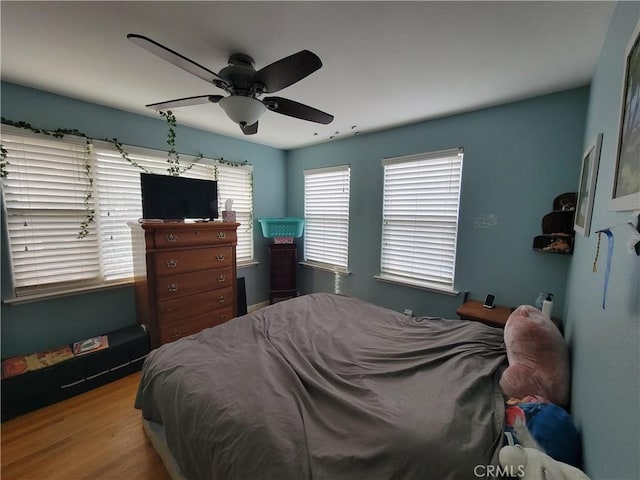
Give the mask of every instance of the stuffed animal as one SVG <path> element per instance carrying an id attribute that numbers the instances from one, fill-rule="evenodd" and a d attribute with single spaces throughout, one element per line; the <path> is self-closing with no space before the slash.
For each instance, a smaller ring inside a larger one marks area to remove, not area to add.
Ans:
<path id="1" fill-rule="evenodd" d="M 517 445 L 508 445 L 501 448 L 499 455 L 499 460 L 501 465 L 506 472 L 520 480 L 589 480 L 589 477 L 580 470 L 567 464 L 555 460 L 541 451 L 533 448 L 528 448 Z"/>
<path id="2" fill-rule="evenodd" d="M 566 408 L 569 402 L 570 374 L 568 349 L 559 330 L 553 322 L 533 306 L 523 305 L 510 314 L 505 326 L 504 338 L 509 366 L 502 374 L 500 385 L 506 397 L 523 398 L 529 395 L 539 395 L 554 403 Z"/>
<path id="3" fill-rule="evenodd" d="M 542 451 L 556 460 L 577 467 L 581 465 L 582 458 L 579 434 L 569 414 L 559 406 L 548 402 L 540 396 L 524 398 L 514 403 L 514 399 L 510 399 L 505 410 L 505 432 L 509 432 L 512 436 L 514 441 L 525 447 L 535 448 Z"/>

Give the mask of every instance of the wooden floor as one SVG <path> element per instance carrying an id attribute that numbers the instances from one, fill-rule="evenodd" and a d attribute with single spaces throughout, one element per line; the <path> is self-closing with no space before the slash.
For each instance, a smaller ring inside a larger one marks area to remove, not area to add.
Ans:
<path id="1" fill-rule="evenodd" d="M 137 386 L 140 376 L 139 372 L 72 398 L 5 422 L 0 425 L 1 446 L 1 466 L 0 475 L 3 480 L 53 480 L 100 479 L 129 480 L 169 480 L 169 476 L 142 428 L 140 411 L 133 407 Z"/>

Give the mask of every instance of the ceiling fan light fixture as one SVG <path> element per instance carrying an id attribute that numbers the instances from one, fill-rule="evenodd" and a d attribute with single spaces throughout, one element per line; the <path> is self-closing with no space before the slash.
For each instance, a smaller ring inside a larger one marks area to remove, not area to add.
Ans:
<path id="1" fill-rule="evenodd" d="M 276 61 L 256 71 L 253 58 L 246 54 L 234 53 L 228 58 L 228 65 L 217 73 L 199 64 L 179 53 L 145 36 L 133 33 L 126 35 L 128 39 L 158 57 L 195 76 L 225 91 L 230 96 L 214 95 L 200 95 L 153 103 L 145 106 L 158 110 L 204 104 L 208 102 L 220 105 L 231 120 L 239 125 L 244 135 L 255 135 L 258 130 L 258 121 L 267 109 L 282 115 L 325 125 L 333 122 L 333 116 L 307 105 L 281 97 L 267 97 L 261 100 L 256 98 L 266 93 L 275 93 L 303 79 L 322 67 L 322 63 L 318 56 L 307 50 L 303 50 Z"/>
<path id="2" fill-rule="evenodd" d="M 221 99 L 219 103 L 229 118 L 237 124 L 252 125 L 257 122 L 266 109 L 265 105 L 260 101 L 254 98 L 242 96 L 232 95 Z"/>

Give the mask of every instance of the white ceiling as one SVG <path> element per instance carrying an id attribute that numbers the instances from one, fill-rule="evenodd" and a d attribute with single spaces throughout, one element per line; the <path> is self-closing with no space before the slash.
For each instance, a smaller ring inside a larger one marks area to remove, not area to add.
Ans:
<path id="1" fill-rule="evenodd" d="M 143 34 L 216 72 L 225 66 L 229 55 L 239 51 L 253 56 L 257 69 L 305 48 L 321 57 L 323 68 L 277 94 L 335 115 L 334 123 L 323 126 L 267 111 L 261 119 L 258 134 L 246 137 L 217 104 L 210 104 L 174 109 L 178 123 L 284 149 L 289 149 L 353 135 L 485 107 L 587 84 L 593 74 L 614 5 L 610 2 L 268 2 L 1 2 L 0 6 L 1 26 L 1 73 L 4 80 L 132 112 L 160 118 L 144 104 L 184 97 L 225 92 L 163 61 L 125 38 L 128 33 Z M 55 127 L 80 128 L 76 124 Z"/>

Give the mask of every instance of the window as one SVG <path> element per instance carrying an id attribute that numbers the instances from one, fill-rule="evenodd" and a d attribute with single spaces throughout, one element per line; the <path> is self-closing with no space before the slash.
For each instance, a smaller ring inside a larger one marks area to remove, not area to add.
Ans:
<path id="1" fill-rule="evenodd" d="M 8 153 L 8 177 L 3 181 L 14 282 L 17 297 L 38 293 L 53 293 L 129 280 L 133 275 L 130 232 L 127 222 L 136 222 L 141 216 L 140 170 L 126 162 L 110 142 L 96 141 L 87 144 L 86 139 L 67 136 L 61 139 L 23 133 L 15 134 L 3 125 L 2 142 Z M 218 180 L 219 203 L 232 197 L 239 222 L 237 256 L 237 264 L 253 262 L 252 205 L 252 167 L 223 165 L 211 160 L 203 159 L 181 175 L 188 177 Z M 165 152 L 126 146 L 126 150 L 130 159 L 145 170 L 155 173 L 166 173 L 167 157 Z M 90 208 L 95 210 L 94 222 L 89 224 L 85 238 L 78 239 L 79 228 L 88 213 L 85 204 L 88 182 L 85 168 L 91 168 L 93 181 L 93 196 L 87 199 Z M 189 165 L 182 156 L 182 165 Z"/>
<path id="2" fill-rule="evenodd" d="M 95 281 L 101 271 L 97 255 L 98 241 L 95 229 L 90 227 L 84 239 L 77 239 L 81 224 L 86 217 L 85 199 L 88 183 L 83 171 L 90 158 L 85 138 L 67 137 L 63 141 L 50 137 L 27 134 L 16 135 L 5 133 L 3 127 L 2 144 L 7 151 L 8 175 L 3 182 L 7 226 L 9 235 L 13 278 L 16 289 L 29 292 L 39 285 L 62 284 L 69 286 L 76 284 L 86 285 Z M 94 208 L 93 202 L 90 198 L 88 208 Z"/>
<path id="3" fill-rule="evenodd" d="M 94 141 L 95 146 L 97 195 L 100 219 L 99 224 L 105 280 L 132 276 L 130 237 L 127 222 L 135 221 L 142 216 L 139 168 L 132 168 L 108 142 Z M 239 224 L 236 257 L 238 264 L 251 262 L 253 258 L 252 207 L 252 167 L 223 165 L 216 162 L 203 160 L 182 174 L 184 177 L 218 180 L 219 213 L 223 210 L 224 201 L 228 198 L 234 199 L 233 206 Z M 165 173 L 167 165 L 166 153 L 152 150 L 127 146 L 126 150 L 131 160 L 152 173 Z"/>
<path id="4" fill-rule="evenodd" d="M 220 216 L 227 199 L 233 199 L 232 210 L 236 212 L 236 221 L 241 224 L 238 228 L 237 233 L 236 261 L 239 264 L 252 262 L 254 257 L 253 226 L 253 172 L 251 166 L 234 166 L 223 164 L 217 164 L 216 168 L 218 184 L 219 210 Z"/>
<path id="5" fill-rule="evenodd" d="M 108 281 L 133 277 L 130 229 L 127 223 L 136 221 L 142 217 L 140 179 L 141 168 L 136 168 L 125 161 L 111 143 L 94 140 L 95 168 L 94 176 L 95 182 L 95 192 L 98 209 L 96 217 L 100 246 L 103 280 Z M 130 159 L 146 171 L 161 174 L 166 173 L 167 157 L 165 152 L 127 146 L 126 150 Z M 187 177 L 214 180 L 216 171 L 212 165 L 202 164 L 195 164 L 181 175 Z M 182 165 L 189 165 L 184 160 Z"/>
<path id="6" fill-rule="evenodd" d="M 379 279 L 453 292 L 460 190 L 463 153 L 462 148 L 388 159 L 383 160 L 384 178 L 381 263 Z"/>
<path id="7" fill-rule="evenodd" d="M 305 262 L 336 271 L 346 272 L 348 268 L 350 167 L 344 165 L 304 171 L 304 214 L 305 218 L 304 241 L 304 258 Z"/>

